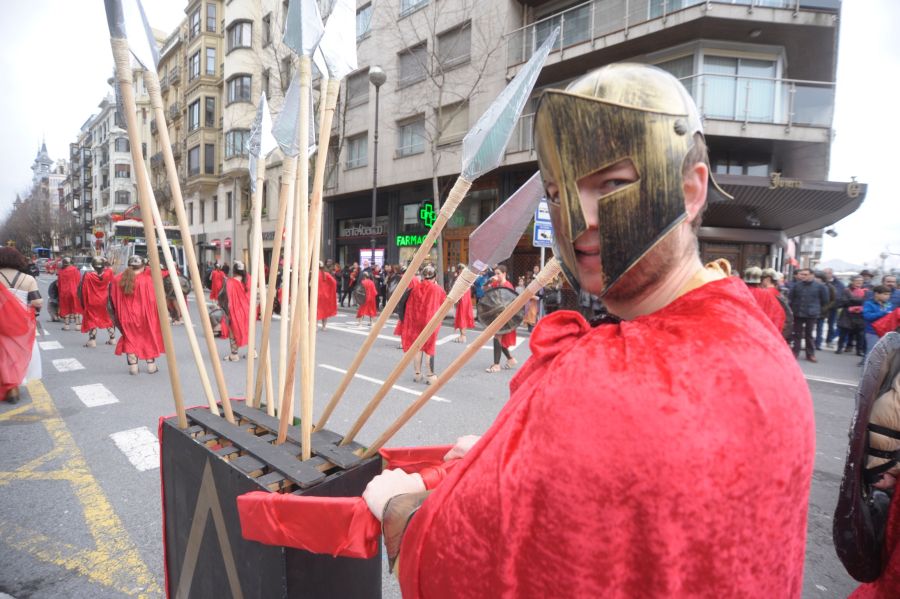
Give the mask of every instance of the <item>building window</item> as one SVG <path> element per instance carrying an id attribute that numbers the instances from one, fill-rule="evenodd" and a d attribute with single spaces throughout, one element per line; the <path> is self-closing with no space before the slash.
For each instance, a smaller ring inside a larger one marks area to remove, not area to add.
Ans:
<path id="1" fill-rule="evenodd" d="M 207 127 L 215 127 L 215 97 L 205 97 L 205 110 L 204 125 Z"/>
<path id="2" fill-rule="evenodd" d="M 212 2 L 207 2 L 207 23 L 206 27 L 208 32 L 212 33 L 216 33 L 216 4 Z"/>
<path id="3" fill-rule="evenodd" d="M 189 72 L 189 80 L 193 80 L 200 76 L 200 50 L 199 50 L 189 58 L 188 70 Z"/>
<path id="4" fill-rule="evenodd" d="M 236 21 L 229 26 L 227 34 L 228 48 L 229 52 L 237 48 L 251 48 L 252 24 L 250 21 Z"/>
<path id="5" fill-rule="evenodd" d="M 227 82 L 227 95 L 228 103 L 241 102 L 249 102 L 251 94 L 251 75 L 235 75 Z"/>
<path id="6" fill-rule="evenodd" d="M 218 220 L 218 196 L 214 196 L 212 199 L 212 221 L 215 222 Z"/>
<path id="7" fill-rule="evenodd" d="M 400 17 L 406 16 L 411 13 L 428 4 L 428 0 L 400 0 Z"/>
<path id="8" fill-rule="evenodd" d="M 437 40 L 437 53 L 438 63 L 444 71 L 468 62 L 470 58 L 471 40 L 471 26 L 468 22 L 451 30 L 438 35 Z"/>
<path id="9" fill-rule="evenodd" d="M 401 87 L 413 84 L 424 79 L 427 73 L 426 68 L 426 46 L 424 42 L 416 46 L 407 49 L 398 54 L 399 65 L 399 76 L 398 85 Z"/>
<path id="10" fill-rule="evenodd" d="M 422 230 L 422 225 L 419 218 L 419 212 L 420 208 L 419 204 L 416 203 L 412 204 L 406 204 L 402 206 L 403 211 L 402 232 L 416 232 Z"/>
<path id="11" fill-rule="evenodd" d="M 400 124 L 398 128 L 398 141 L 396 153 L 398 157 L 402 157 L 417 154 L 424 152 L 425 140 L 424 118 L 420 116 L 413 120 Z"/>
<path id="12" fill-rule="evenodd" d="M 337 187 L 337 176 L 339 160 L 337 149 L 337 138 L 332 136 L 328 149 L 326 158 L 325 177 L 324 187 L 328 189 L 333 189 Z"/>
<path id="13" fill-rule="evenodd" d="M 347 99 L 347 107 L 354 107 L 368 102 L 369 88 L 368 69 L 364 69 L 347 77 L 346 91 Z"/>
<path id="14" fill-rule="evenodd" d="M 272 21 L 272 13 L 268 13 L 263 17 L 262 22 L 262 44 L 264 48 L 271 44 L 273 40 L 272 37 L 271 25 Z"/>
<path id="15" fill-rule="evenodd" d="M 215 48 L 206 48 L 206 68 L 205 73 L 206 75 L 215 76 L 216 72 L 216 53 Z"/>
<path id="16" fill-rule="evenodd" d="M 206 201 L 201 199 L 198 204 L 199 221 L 201 224 L 205 223 L 205 207 Z"/>
<path id="17" fill-rule="evenodd" d="M 439 134 L 438 143 L 440 144 L 457 142 L 463 138 L 469 129 L 468 120 L 468 102 L 461 102 L 442 107 L 437 121 Z"/>
<path id="18" fill-rule="evenodd" d="M 346 168 L 349 169 L 367 166 L 367 132 L 347 139 L 347 147 Z"/>
<path id="19" fill-rule="evenodd" d="M 265 94 L 267 98 L 271 98 L 270 80 L 271 76 L 271 69 L 265 69 L 262 73 L 262 93 L 266 93 Z"/>
<path id="20" fill-rule="evenodd" d="M 746 120 L 758 122 L 773 122 L 775 118 L 776 86 L 776 61 L 766 60 L 704 55 L 703 60 L 703 86 L 702 111 L 705 117 L 735 120 Z"/>
<path id="21" fill-rule="evenodd" d="M 249 140 L 250 131 L 245 129 L 234 129 L 226 133 L 225 138 L 225 158 L 240 157 L 245 157 L 249 154 L 245 143 Z"/>
<path id="22" fill-rule="evenodd" d="M 130 191 L 117 191 L 115 194 L 115 205 L 128 205 L 131 203 L 130 198 Z"/>
<path id="23" fill-rule="evenodd" d="M 233 203 L 233 192 L 226 192 L 226 219 L 232 219 Z"/>
<path id="24" fill-rule="evenodd" d="M 196 11 L 191 14 L 190 20 L 190 24 L 189 39 L 192 39 L 198 35 L 200 31 L 200 8 L 198 7 Z"/>
<path id="25" fill-rule="evenodd" d="M 290 85 L 292 73 L 293 64 L 291 56 L 289 55 L 282 59 L 280 67 L 281 89 L 285 94 Z"/>
<path id="26" fill-rule="evenodd" d="M 216 161 L 215 144 L 204 144 L 204 174 L 215 174 L 215 165 Z"/>
<path id="27" fill-rule="evenodd" d="M 199 175 L 200 171 L 200 147 L 199 145 L 192 148 L 188 151 L 188 176 L 194 176 Z"/>
<path id="28" fill-rule="evenodd" d="M 189 104 L 188 113 L 188 131 L 194 131 L 200 127 L 200 101 L 199 99 Z"/>
<path id="29" fill-rule="evenodd" d="M 189 225 L 193 225 L 194 223 L 194 219 L 193 202 L 189 202 L 187 205 L 187 213 Z"/>
<path id="30" fill-rule="evenodd" d="M 114 145 L 116 152 L 129 152 L 130 150 L 129 140 L 124 137 L 116 138 Z"/>
<path id="31" fill-rule="evenodd" d="M 356 28 L 357 40 L 360 40 L 368 36 L 371 30 L 372 5 L 370 3 L 358 9 L 356 15 Z"/>
<path id="32" fill-rule="evenodd" d="M 115 178 L 122 178 L 126 179 L 130 178 L 130 164 L 115 164 Z"/>

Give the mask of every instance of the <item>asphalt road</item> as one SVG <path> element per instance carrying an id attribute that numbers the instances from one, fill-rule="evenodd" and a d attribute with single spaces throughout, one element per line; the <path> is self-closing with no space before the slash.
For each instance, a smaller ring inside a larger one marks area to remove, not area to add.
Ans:
<path id="1" fill-rule="evenodd" d="M 103 344 L 105 333 L 98 335 L 98 348 L 83 348 L 87 336 L 75 331 L 62 331 L 60 323 L 50 323 L 46 313 L 41 317 L 44 379 L 31 385 L 18 405 L 0 404 L 0 504 L 4 505 L 0 528 L 0 592 L 19 598 L 70 598 L 161 597 L 164 585 L 157 433 L 159 416 L 174 414 L 166 363 L 156 375 L 148 375 L 142 362 L 139 376 L 129 376 L 124 357 L 113 356 L 113 348 Z M 831 518 L 841 474 L 854 393 L 855 361 L 845 356 L 822 355 L 819 365 L 802 364 L 810 379 L 817 419 L 817 456 L 810 503 L 804 597 L 846 597 L 855 586 L 835 557 L 831 541 Z M 505 401 L 512 372 L 484 373 L 492 358 L 489 348 L 481 351 L 389 444 L 396 446 L 447 443 L 462 435 L 484 431 Z M 315 412 L 318 416 L 365 336 L 349 312 L 342 312 L 319 337 L 316 376 Z M 390 324 L 361 368 L 344 399 L 327 425 L 329 429 L 345 433 L 379 385 L 401 354 Z M 414 382 L 409 368 L 357 438 L 364 445 L 372 440 L 407 406 L 424 385 Z M 206 404 L 183 327 L 173 329 L 186 404 Z M 454 333 L 447 326 L 439 331 L 438 371 L 462 351 L 463 346 L 450 342 Z M 223 364 L 231 396 L 242 396 L 246 362 Z M 384 574 L 384 597 L 400 597 L 395 580 Z M 520 335 L 521 344 L 513 352 L 521 363 L 528 356 L 527 339 Z M 220 355 L 227 353 L 227 341 L 219 340 Z M 43 290 L 51 279 L 45 274 L 40 281 Z"/>

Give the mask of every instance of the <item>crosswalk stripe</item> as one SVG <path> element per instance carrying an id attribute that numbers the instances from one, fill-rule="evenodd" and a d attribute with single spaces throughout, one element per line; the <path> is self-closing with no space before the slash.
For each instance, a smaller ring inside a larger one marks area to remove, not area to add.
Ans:
<path id="1" fill-rule="evenodd" d="M 145 471 L 159 468 L 159 444 L 155 435 L 146 427 L 140 427 L 111 434 L 110 437 L 116 445 L 125 455 L 138 471 Z"/>
<path id="2" fill-rule="evenodd" d="M 81 401 L 88 407 L 93 407 L 111 404 L 119 402 L 118 398 L 108 389 L 102 384 L 93 384 L 71 387 Z"/>
<path id="3" fill-rule="evenodd" d="M 62 349 L 63 347 L 60 342 L 56 341 L 46 341 L 42 342 L 37 342 L 41 350 L 49 350 Z"/>
<path id="4" fill-rule="evenodd" d="M 846 380 L 823 377 L 811 375 L 807 375 L 804 377 L 808 380 L 812 381 L 844 386 L 857 387 L 859 382 Z"/>
<path id="5" fill-rule="evenodd" d="M 421 395 L 420 391 L 397 385 L 393 385 L 392 389 L 405 393 L 417 396 Z M 380 385 L 383 385 L 385 381 L 359 374 L 355 374 L 353 378 L 358 378 L 365 381 Z M 347 370 L 325 364 L 319 364 L 319 367 L 346 375 Z M 431 401 L 446 403 L 451 403 L 451 400 L 440 397 L 436 395 L 430 398 Z"/>
<path id="6" fill-rule="evenodd" d="M 64 359 L 51 360 L 53 365 L 59 372 L 65 372 L 84 369 L 84 367 L 77 359 L 71 358 Z"/>

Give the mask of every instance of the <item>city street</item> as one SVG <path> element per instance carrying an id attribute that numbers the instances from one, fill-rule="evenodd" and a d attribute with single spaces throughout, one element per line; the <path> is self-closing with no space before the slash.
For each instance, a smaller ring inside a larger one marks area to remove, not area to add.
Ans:
<path id="1" fill-rule="evenodd" d="M 142 362 L 140 376 L 129 376 L 124 357 L 116 357 L 101 331 L 96 349 L 83 348 L 87 335 L 63 329 L 44 312 L 40 318 L 44 380 L 31 384 L 18 405 L 0 404 L 0 501 L 5 506 L 0 528 L 0 591 L 16 598 L 71 598 L 162 597 L 164 584 L 157 437 L 158 417 L 174 413 L 165 361 L 158 374 L 148 375 Z M 831 539 L 831 519 L 841 475 L 858 368 L 856 358 L 822 351 L 818 365 L 802 361 L 814 399 L 817 425 L 817 457 L 810 505 L 804 597 L 846 597 L 855 586 L 835 557 Z M 447 443 L 464 434 L 481 432 L 489 425 L 505 401 L 512 372 L 484 373 L 492 358 L 489 349 L 484 349 L 390 443 L 395 446 Z M 318 416 L 368 330 L 357 327 L 353 312 L 345 308 L 318 337 L 315 412 Z M 400 356 L 390 322 L 327 427 L 344 433 Z M 410 368 L 361 433 L 359 442 L 370 443 L 425 385 L 413 382 Z M 205 405 L 183 326 L 173 329 L 187 405 Z M 438 335 L 437 369 L 441 369 L 463 350 L 446 326 Z M 231 395 L 242 396 L 246 362 L 223 363 Z M 522 362 L 528 356 L 527 337 L 521 334 L 514 355 Z M 384 596 L 400 597 L 395 581 L 385 573 Z M 40 282 L 43 292 L 52 278 L 42 274 Z M 227 352 L 227 341 L 219 340 L 220 355 Z"/>

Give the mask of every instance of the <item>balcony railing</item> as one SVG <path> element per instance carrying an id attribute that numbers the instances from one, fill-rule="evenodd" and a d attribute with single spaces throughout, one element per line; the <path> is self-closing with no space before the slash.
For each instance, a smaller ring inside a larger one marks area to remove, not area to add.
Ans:
<path id="1" fill-rule="evenodd" d="M 171 122 L 181 117 L 181 108 L 178 102 L 175 102 L 168 107 L 168 117 Z"/>
<path id="2" fill-rule="evenodd" d="M 152 119 L 150 122 L 150 127 L 151 133 L 156 133 L 158 129 L 156 119 Z"/>
<path id="3" fill-rule="evenodd" d="M 180 71 L 179 67 L 174 67 L 169 71 L 168 76 L 168 80 L 170 84 L 174 84 L 180 82 Z"/>
<path id="4" fill-rule="evenodd" d="M 796 126 L 832 127 L 835 98 L 835 83 L 741 76 L 736 75 L 699 74 L 680 79 L 694 99 L 703 117 L 708 119 L 738 121 L 745 123 L 765 123 L 783 125 L 788 128 Z"/>
<path id="5" fill-rule="evenodd" d="M 526 62 L 537 48 L 545 41 L 556 27 L 560 26 L 560 34 L 551 52 L 597 39 L 618 31 L 627 31 L 630 27 L 659 18 L 665 19 L 670 14 L 695 5 L 723 3 L 759 7 L 790 9 L 796 12 L 807 6 L 813 9 L 833 9 L 833 3 L 826 0 L 718 0 L 633 0 L 622 2 L 611 2 L 607 0 L 592 0 L 540 20 L 507 34 L 507 63 L 509 67 Z"/>
<path id="6" fill-rule="evenodd" d="M 158 152 L 153 155 L 150 159 L 151 166 L 155 168 L 161 166 L 163 162 L 162 152 Z"/>
<path id="7" fill-rule="evenodd" d="M 163 91 L 167 90 L 169 86 L 168 77 L 169 76 L 165 75 L 161 77 L 160 76 L 159 82 L 160 86 L 160 90 Z"/>

